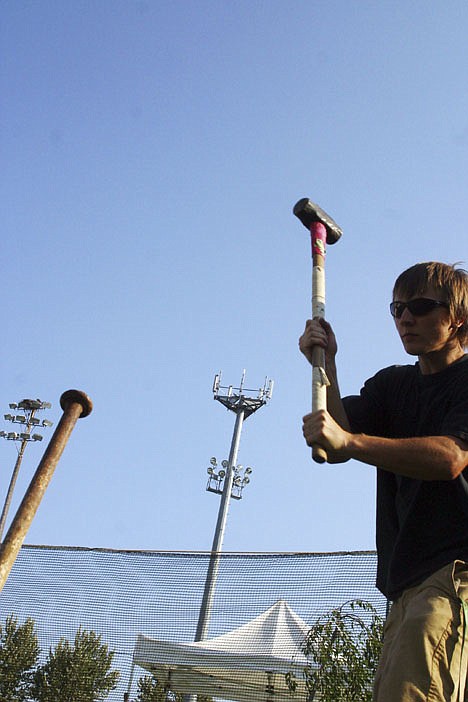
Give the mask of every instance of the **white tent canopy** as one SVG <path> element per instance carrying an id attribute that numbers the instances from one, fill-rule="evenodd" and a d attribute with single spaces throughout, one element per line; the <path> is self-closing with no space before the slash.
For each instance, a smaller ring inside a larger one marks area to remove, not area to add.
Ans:
<path id="1" fill-rule="evenodd" d="M 302 651 L 302 645 L 308 630 L 306 623 L 295 613 L 284 600 L 279 600 L 267 610 L 249 622 L 221 636 L 193 643 L 178 643 L 153 639 L 138 635 L 133 658 L 135 664 L 153 673 L 169 689 L 180 693 L 206 695 L 236 702 L 253 702 L 260 701 L 288 702 L 305 699 L 306 694 L 303 671 L 308 662 Z M 296 693 L 292 698 L 285 679 L 286 673 L 294 673 L 298 684 Z"/>

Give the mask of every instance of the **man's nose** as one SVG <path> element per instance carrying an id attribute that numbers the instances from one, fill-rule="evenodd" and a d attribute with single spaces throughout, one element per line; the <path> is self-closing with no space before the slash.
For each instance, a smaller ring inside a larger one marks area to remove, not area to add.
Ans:
<path id="1" fill-rule="evenodd" d="M 409 310 L 408 307 L 405 307 L 401 315 L 400 319 L 400 323 L 410 323 L 410 324 L 414 323 L 415 319 L 414 317 Z"/>

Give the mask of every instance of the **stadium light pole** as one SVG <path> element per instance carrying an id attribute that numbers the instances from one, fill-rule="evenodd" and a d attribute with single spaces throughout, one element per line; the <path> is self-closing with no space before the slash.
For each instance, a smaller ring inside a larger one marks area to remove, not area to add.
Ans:
<path id="1" fill-rule="evenodd" d="M 249 483 L 252 469 L 248 467 L 244 470 L 242 466 L 236 465 L 241 433 L 244 420 L 266 404 L 271 398 L 273 390 L 273 380 L 266 378 L 264 386 L 257 391 L 244 389 L 245 371 L 244 369 L 239 388 L 231 386 L 221 386 L 221 372 L 215 375 L 213 386 L 214 399 L 236 414 L 235 423 L 228 460 L 221 463 L 222 468 L 216 474 L 217 462 L 214 457 L 209 461 L 207 490 L 221 495 L 215 531 L 195 637 L 195 641 L 204 640 L 208 631 L 218 572 L 228 512 L 231 498 L 241 500 L 243 488 Z M 124 702 L 129 702 L 133 681 L 135 664 L 133 661 L 127 690 L 124 694 Z M 197 694 L 183 694 L 183 702 L 196 702 Z M 170 689 L 166 694 L 166 700 L 172 699 Z M 246 393 L 257 393 L 256 397 L 247 396 Z"/>
<path id="2" fill-rule="evenodd" d="M 23 432 L 9 431 L 0 431 L 0 437 L 10 441 L 21 442 L 17 457 L 12 474 L 0 517 L 0 542 L 3 538 L 3 534 L 16 482 L 26 447 L 29 442 L 33 442 L 42 441 L 42 435 L 38 433 L 30 434 L 36 427 L 47 428 L 52 426 L 54 423 L 46 419 L 40 420 L 35 416 L 38 412 L 51 408 L 51 404 L 40 400 L 24 399 L 17 403 L 9 403 L 10 410 L 20 410 L 22 414 L 13 414 L 9 413 L 4 415 L 5 420 L 23 427 Z"/>
<path id="3" fill-rule="evenodd" d="M 221 372 L 215 375 L 213 390 L 214 399 L 236 414 L 236 417 L 228 461 L 222 461 L 223 472 L 214 473 L 217 466 L 216 458 L 212 458 L 210 462 L 211 466 L 208 470 L 209 477 L 207 491 L 220 492 L 221 498 L 202 600 L 194 641 L 201 641 L 205 639 L 208 631 L 216 585 L 227 517 L 231 498 L 240 499 L 242 490 L 242 478 L 240 493 L 233 493 L 234 482 L 236 478 L 240 477 L 241 467 L 236 465 L 241 433 L 244 420 L 263 406 L 271 399 L 273 388 L 273 381 L 266 379 L 263 388 L 259 389 L 256 397 L 248 397 L 245 393 L 257 392 L 252 390 L 244 390 L 245 371 L 244 369 L 239 388 L 231 386 L 221 386 Z M 192 693 L 183 695 L 184 702 L 196 702 L 198 696 Z M 252 469 L 246 469 L 244 476 L 244 487 L 249 481 L 248 476 Z M 220 485 L 220 477 L 224 482 L 221 492 Z"/>
<path id="4" fill-rule="evenodd" d="M 216 459 L 212 459 L 211 465 L 213 472 L 208 469 L 210 478 L 206 489 L 215 492 L 220 492 L 221 497 L 214 536 L 196 632 L 195 641 L 205 640 L 209 625 L 217 578 L 228 512 L 231 498 L 240 499 L 243 487 L 249 482 L 249 474 L 252 469 L 246 469 L 242 478 L 240 474 L 242 467 L 236 465 L 243 422 L 271 399 L 273 388 L 273 381 L 266 379 L 263 387 L 259 389 L 256 397 L 252 397 L 245 394 L 256 392 L 252 390 L 244 390 L 245 371 L 244 369 L 239 388 L 231 386 L 221 386 L 221 373 L 217 374 L 214 379 L 213 390 L 214 399 L 218 401 L 231 411 L 235 412 L 236 417 L 228 461 L 223 461 L 222 465 L 225 473 L 221 477 L 224 482 L 222 490 L 213 489 L 212 480 L 219 482 L 220 473 L 215 474 Z"/>

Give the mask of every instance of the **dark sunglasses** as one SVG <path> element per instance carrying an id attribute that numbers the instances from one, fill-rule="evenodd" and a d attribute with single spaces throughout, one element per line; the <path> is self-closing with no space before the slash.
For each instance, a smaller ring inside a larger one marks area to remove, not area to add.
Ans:
<path id="1" fill-rule="evenodd" d="M 414 316 L 422 316 L 426 315 L 437 307 L 439 306 L 447 308 L 450 306 L 447 303 L 427 298 L 416 298 L 406 302 L 393 301 L 390 305 L 390 311 L 392 316 L 398 319 L 401 317 L 405 309 L 408 308 L 409 312 Z"/>

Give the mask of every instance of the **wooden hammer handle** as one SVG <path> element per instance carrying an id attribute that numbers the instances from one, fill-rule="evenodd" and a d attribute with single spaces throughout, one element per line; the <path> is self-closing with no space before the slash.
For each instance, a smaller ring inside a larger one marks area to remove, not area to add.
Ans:
<path id="1" fill-rule="evenodd" d="M 312 318 L 325 318 L 325 261 L 327 232 L 325 226 L 319 222 L 312 222 L 310 228 L 313 266 L 312 270 Z M 320 347 L 315 347 L 313 351 L 312 366 L 312 412 L 327 408 L 327 400 L 326 395 L 327 381 L 325 371 L 325 351 Z M 319 446 L 313 446 L 312 451 L 313 460 L 319 463 L 324 463 L 327 459 L 326 451 Z"/>

